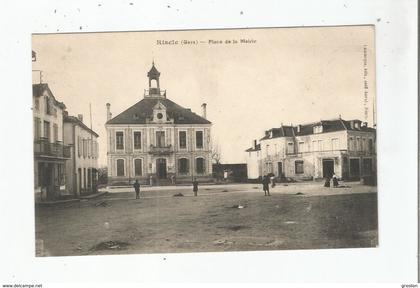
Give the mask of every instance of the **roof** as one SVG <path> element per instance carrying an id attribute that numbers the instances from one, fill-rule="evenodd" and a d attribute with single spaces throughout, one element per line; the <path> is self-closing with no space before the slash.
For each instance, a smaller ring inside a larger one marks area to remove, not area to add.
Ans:
<path id="1" fill-rule="evenodd" d="M 249 152 L 260 151 L 261 149 L 261 144 L 257 144 L 255 147 L 248 148 L 248 149 L 244 151 Z"/>
<path id="2" fill-rule="evenodd" d="M 294 126 L 282 126 L 279 128 L 273 128 L 267 131 L 264 137 L 259 140 L 271 139 L 272 138 L 285 137 L 302 136 L 314 134 L 313 128 L 317 126 L 322 126 L 322 133 L 341 131 L 347 130 L 350 131 L 375 132 L 377 131 L 374 128 L 361 125 L 362 121 L 356 119 L 352 120 L 334 119 L 329 120 L 323 120 L 316 122 Z M 358 122 L 360 128 L 356 128 L 352 123 Z"/>
<path id="3" fill-rule="evenodd" d="M 183 107 L 166 98 L 158 97 L 147 97 L 138 102 L 129 108 L 113 118 L 106 122 L 106 124 L 146 124 L 148 120 L 152 118 L 153 114 L 153 109 L 158 102 L 159 101 L 166 107 L 166 111 L 169 117 L 174 120 L 174 124 L 211 124 L 211 122 L 204 118 L 194 113 L 189 109 Z"/>
<path id="4" fill-rule="evenodd" d="M 53 98 L 55 105 L 61 108 L 61 109 L 65 109 L 66 107 L 64 103 L 62 102 L 57 101 L 49 87 L 47 83 L 40 83 L 38 84 L 33 84 L 33 97 L 39 97 L 43 96 L 44 92 L 47 91 L 49 95 Z"/>
<path id="5" fill-rule="evenodd" d="M 63 121 L 66 123 L 73 123 L 71 124 L 77 125 L 81 127 L 97 137 L 99 137 L 99 135 L 91 129 L 85 125 L 82 121 L 80 121 L 77 117 L 73 116 L 64 115 Z"/>
<path id="6" fill-rule="evenodd" d="M 148 77 L 152 77 L 153 78 L 155 76 L 159 77 L 160 76 L 160 72 L 158 71 L 154 65 L 154 64 L 153 62 L 152 67 L 149 71 L 147 75 Z"/>

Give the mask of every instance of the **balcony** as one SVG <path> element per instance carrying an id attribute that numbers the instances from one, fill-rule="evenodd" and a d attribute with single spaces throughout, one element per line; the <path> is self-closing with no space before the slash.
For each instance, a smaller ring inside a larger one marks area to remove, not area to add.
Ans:
<path id="1" fill-rule="evenodd" d="M 166 97 L 166 90 L 160 90 L 160 88 L 151 88 L 149 89 L 145 89 L 144 92 L 144 96 L 147 97 Z"/>
<path id="2" fill-rule="evenodd" d="M 55 158 L 68 159 L 70 158 L 70 147 L 58 142 L 59 143 L 50 143 L 48 139 L 43 139 L 39 140 L 35 140 L 34 143 L 34 153 L 36 156 L 43 157 Z"/>
<path id="3" fill-rule="evenodd" d="M 158 146 L 150 145 L 149 152 L 149 154 L 158 155 L 166 155 L 170 154 L 174 152 L 173 149 L 172 145 L 162 146 Z"/>

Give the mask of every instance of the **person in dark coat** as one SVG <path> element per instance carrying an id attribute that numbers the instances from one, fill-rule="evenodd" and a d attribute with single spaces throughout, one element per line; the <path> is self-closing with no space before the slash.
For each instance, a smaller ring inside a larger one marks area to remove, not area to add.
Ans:
<path id="1" fill-rule="evenodd" d="M 262 182 L 263 186 L 263 189 L 265 196 L 270 196 L 269 187 L 270 181 L 270 177 L 269 179 L 268 175 L 264 175 Z"/>
<path id="2" fill-rule="evenodd" d="M 327 175 L 325 178 L 324 188 L 325 187 L 330 187 L 330 179 Z"/>
<path id="3" fill-rule="evenodd" d="M 194 196 L 197 196 L 198 190 L 198 182 L 195 177 L 193 183 L 193 188 Z"/>
<path id="4" fill-rule="evenodd" d="M 137 179 L 134 184 L 133 185 L 133 186 L 135 190 L 136 195 L 136 199 L 139 199 L 140 197 L 140 184 Z"/>
<path id="5" fill-rule="evenodd" d="M 332 177 L 333 183 L 333 187 L 336 188 L 339 186 L 338 179 L 336 175 L 334 174 Z"/>

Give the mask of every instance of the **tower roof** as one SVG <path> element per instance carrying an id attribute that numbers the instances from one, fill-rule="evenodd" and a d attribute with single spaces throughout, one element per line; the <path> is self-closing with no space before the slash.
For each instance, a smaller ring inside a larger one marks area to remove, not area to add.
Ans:
<path id="1" fill-rule="evenodd" d="M 159 77 L 160 75 L 160 73 L 156 68 L 154 64 L 154 61 L 152 64 L 152 67 L 147 74 L 148 77 L 151 78 Z"/>

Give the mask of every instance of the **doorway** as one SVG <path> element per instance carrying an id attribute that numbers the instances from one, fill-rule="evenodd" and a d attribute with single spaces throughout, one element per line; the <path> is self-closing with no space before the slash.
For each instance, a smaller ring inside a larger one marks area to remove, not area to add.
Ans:
<path id="1" fill-rule="evenodd" d="M 323 172 L 323 177 L 332 177 L 332 176 L 334 173 L 334 160 L 330 159 L 324 159 L 322 160 Z"/>
<path id="2" fill-rule="evenodd" d="M 282 162 L 278 162 L 277 165 L 278 163 L 278 176 L 281 180 L 283 177 L 283 171 Z"/>
<path id="3" fill-rule="evenodd" d="M 167 174 L 166 159 L 164 158 L 158 158 L 156 161 L 156 169 L 157 177 L 160 179 L 165 179 L 167 178 Z"/>
<path id="4" fill-rule="evenodd" d="M 358 179 L 360 176 L 360 160 L 358 159 L 350 159 L 350 177 L 353 179 Z"/>

